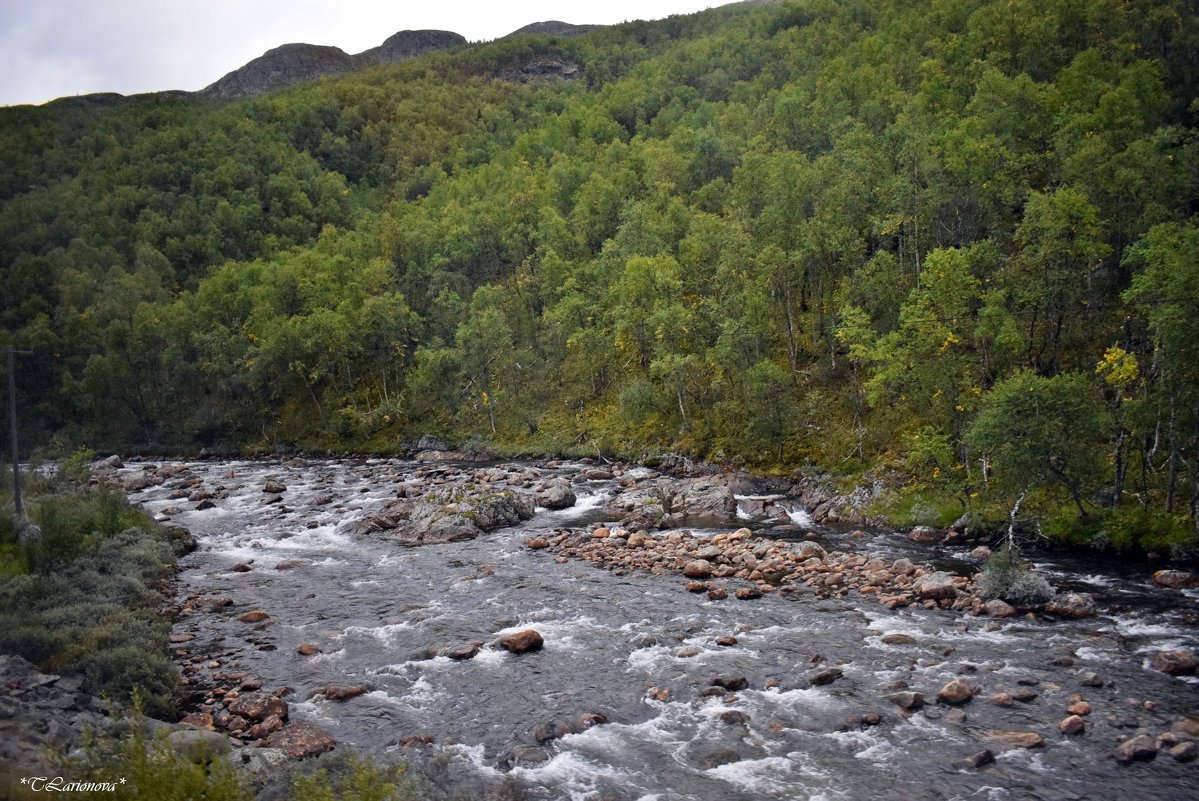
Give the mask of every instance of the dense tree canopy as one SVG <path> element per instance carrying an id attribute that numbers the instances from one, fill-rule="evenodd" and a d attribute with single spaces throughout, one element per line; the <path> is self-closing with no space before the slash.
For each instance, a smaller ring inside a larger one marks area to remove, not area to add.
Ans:
<path id="1" fill-rule="evenodd" d="M 602 29 L 576 39 L 520 37 L 428 56 L 233 104 L 149 97 L 106 109 L 78 103 L 0 110 L 0 260 L 5 282 L 0 309 L 6 341 L 34 352 L 20 363 L 25 443 L 144 449 L 307 447 L 388 451 L 419 432 L 526 453 L 576 449 L 640 455 L 666 449 L 765 467 L 900 468 L 911 485 L 982 507 L 1030 491 L 1029 508 L 1062 504 L 1089 521 L 1123 505 L 1182 518 L 1171 542 L 1193 537 L 1199 510 L 1199 380 L 1196 341 L 1199 17 L 1180 0 L 889 0 L 804 0 L 743 6 Z M 516 80 L 525 64 L 550 57 L 579 65 L 581 77 Z M 1058 438 L 1068 432 L 1086 446 L 1061 452 Z"/>

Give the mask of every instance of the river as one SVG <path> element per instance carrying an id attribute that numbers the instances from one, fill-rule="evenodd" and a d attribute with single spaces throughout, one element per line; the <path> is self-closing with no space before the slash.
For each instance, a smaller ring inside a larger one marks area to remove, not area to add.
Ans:
<path id="1" fill-rule="evenodd" d="M 1120 764 L 1111 750 L 1141 729 L 1153 736 L 1198 724 L 1199 683 L 1149 670 L 1151 651 L 1199 645 L 1199 594 L 1153 587 L 1146 569 L 1038 559 L 1053 583 L 1094 593 L 1100 613 L 1092 619 L 1045 622 L 1018 617 L 999 621 L 918 607 L 891 610 L 858 594 L 823 600 L 806 593 L 774 593 L 755 600 L 715 600 L 686 591 L 683 576 L 607 570 L 523 546 L 530 537 L 603 521 L 600 504 L 616 481 L 584 479 L 579 464 L 521 464 L 518 469 L 571 480 L 577 504 L 468 541 L 412 548 L 354 532 L 359 521 L 376 513 L 425 465 L 389 459 L 157 462 L 173 476 L 130 494 L 152 514 L 193 531 L 201 547 L 180 561 L 179 597 L 195 599 L 196 613 L 180 618 L 174 631 L 195 638 L 178 646 L 180 661 L 195 664 L 199 680 L 214 672 L 249 671 L 267 689 L 290 687 L 291 718 L 320 726 L 344 749 L 429 763 L 457 787 L 494 790 L 514 776 L 532 798 L 578 801 L 921 800 L 1047 801 L 1121 799 L 1177 801 L 1199 797 L 1199 766 L 1162 755 L 1152 762 Z M 961 561 L 965 554 L 935 553 L 891 532 L 873 531 L 855 540 L 845 531 L 819 531 L 827 546 L 886 555 Z M 546 641 L 539 652 L 514 655 L 494 646 L 499 636 L 534 627 Z M 958 677 L 977 688 L 975 699 L 959 709 L 934 702 L 938 688 Z M 1091 704 L 1084 735 L 1060 735 L 1056 727 L 1077 695 Z M 426 657 L 426 649 L 476 640 L 488 644 L 470 661 Z M 346 702 L 313 697 L 314 689 L 333 684 L 364 685 L 368 692 Z M 930 703 L 909 714 L 883 697 L 903 688 L 922 693 Z M 1012 747 L 1004 732 L 1040 733 L 1044 747 Z M 817 667 L 838 667 L 840 678 L 815 687 L 805 678 Z M 746 689 L 720 692 L 710 685 L 716 675 L 746 678 Z M 996 761 L 975 769 L 962 760 L 987 748 Z M 539 744 L 534 736 L 560 724 L 575 731 Z M 151 475 L 146 464 L 128 462 L 121 477 Z M 236 619 L 252 609 L 270 616 L 256 627 Z M 196 510 L 196 490 L 212 492 L 212 508 Z M 269 480 L 286 486 L 280 500 L 262 490 Z M 1024 698 L 1005 705 L 987 699 L 1004 691 Z M 585 729 L 579 723 L 586 713 L 608 721 Z M 1098 673 L 1104 686 L 1082 686 L 1086 673 Z M 432 746 L 410 748 L 412 735 L 426 735 Z M 911 642 L 883 643 L 886 634 L 909 635 Z M 305 642 L 321 649 L 311 657 L 296 653 Z M 231 598 L 228 607 L 200 602 Z M 811 526 L 799 509 L 792 518 Z"/>

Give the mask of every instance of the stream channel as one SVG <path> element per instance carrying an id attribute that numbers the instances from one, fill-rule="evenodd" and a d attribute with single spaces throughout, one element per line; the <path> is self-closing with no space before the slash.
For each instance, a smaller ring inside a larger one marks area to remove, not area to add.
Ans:
<path id="1" fill-rule="evenodd" d="M 565 528 L 591 528 L 606 520 L 600 504 L 617 485 L 615 480 L 587 480 L 579 463 L 521 463 L 517 469 L 571 480 L 577 503 L 467 541 L 411 547 L 355 531 L 359 522 L 377 513 L 424 464 L 390 459 L 158 462 L 175 476 L 129 494 L 153 515 L 191 530 L 200 547 L 181 561 L 178 596 L 233 600 L 180 619 L 174 631 L 196 637 L 179 652 L 221 662 L 221 671 L 250 671 L 266 690 L 290 686 L 290 717 L 325 729 L 344 750 L 413 761 L 438 759 L 443 777 L 455 786 L 492 791 L 514 776 L 532 799 L 659 801 L 1012 799 L 1180 801 L 1199 797 L 1199 763 L 1176 762 L 1163 752 L 1152 762 L 1119 763 L 1111 751 L 1141 729 L 1153 736 L 1199 724 L 1199 682 L 1151 671 L 1148 654 L 1161 649 L 1199 646 L 1199 593 L 1154 587 L 1148 569 L 1038 558 L 1038 567 L 1060 588 L 1093 593 L 1099 612 L 1096 618 L 1047 622 L 1015 616 L 1001 621 L 915 606 L 892 610 L 858 593 L 822 600 L 809 593 L 774 593 L 748 601 L 722 600 L 688 592 L 682 574 L 620 573 L 524 547 L 527 540 Z M 791 516 L 831 549 L 953 563 L 966 556 L 917 545 L 895 532 L 821 530 L 797 508 Z M 533 735 L 539 724 L 576 722 L 586 713 L 600 713 L 608 722 L 538 744 Z M 495 646 L 499 637 L 531 626 L 545 638 L 542 651 L 514 656 Z M 1082 735 L 1062 736 L 1056 726 L 1077 694 L 1093 707 Z M 939 688 L 957 677 L 977 687 L 977 695 L 959 711 L 934 701 Z M 426 658 L 425 649 L 476 640 L 488 643 L 473 659 Z M 313 697 L 314 689 L 331 684 L 363 684 L 369 691 L 346 702 Z M 909 714 L 883 697 L 903 687 L 923 693 L 929 705 Z M 747 678 L 747 689 L 713 694 L 708 682 L 718 674 Z M 1044 736 L 1043 748 L 1012 747 L 1001 732 L 1033 732 Z M 179 488 L 211 490 L 215 506 L 201 511 L 180 496 Z M 813 687 L 803 677 L 817 665 L 838 667 L 840 679 Z M 235 619 L 247 610 L 264 610 L 270 623 L 256 627 Z M 1026 700 L 1003 706 L 987 700 L 994 693 L 1023 691 Z M 698 535 L 756 525 L 743 514 L 723 528 L 690 529 Z M 975 769 L 962 760 L 987 748 L 996 761 Z M 126 481 L 156 468 L 131 461 L 119 473 Z M 410 735 L 428 735 L 435 744 L 417 749 L 400 745 Z M 262 491 L 269 479 L 287 486 L 281 502 Z M 908 634 L 910 643 L 883 644 L 883 634 Z M 1104 686 L 1081 686 L 1087 671 L 1101 675 Z M 313 657 L 296 653 L 304 642 L 321 648 Z"/>

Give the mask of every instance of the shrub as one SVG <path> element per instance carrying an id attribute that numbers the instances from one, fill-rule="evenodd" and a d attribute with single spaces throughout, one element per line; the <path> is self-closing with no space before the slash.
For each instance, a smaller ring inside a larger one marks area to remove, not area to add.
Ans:
<path id="1" fill-rule="evenodd" d="M 1019 559 L 1019 551 L 1013 547 L 1005 547 L 988 557 L 978 581 L 979 594 L 984 600 L 1001 599 L 1019 607 L 1037 606 L 1046 603 L 1054 594 L 1054 590 L 1044 577 L 1023 566 Z"/>

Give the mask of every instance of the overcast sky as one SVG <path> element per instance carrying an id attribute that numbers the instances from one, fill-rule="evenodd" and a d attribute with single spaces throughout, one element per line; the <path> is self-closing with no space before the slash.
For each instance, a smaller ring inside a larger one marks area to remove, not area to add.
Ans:
<path id="1" fill-rule="evenodd" d="M 336 46 L 353 54 L 381 44 L 389 35 L 404 29 L 440 29 L 458 32 L 471 41 L 494 39 L 532 22 L 556 19 L 574 23 L 612 24 L 630 19 L 654 19 L 720 5 L 729 0 L 611 0 L 569 3 L 558 0 L 514 0 L 486 2 L 471 0 L 155 0 L 0 0 L 0 105 L 39 104 L 58 97 L 104 91 L 128 94 L 169 89 L 199 90 L 277 45 L 294 42 Z"/>

